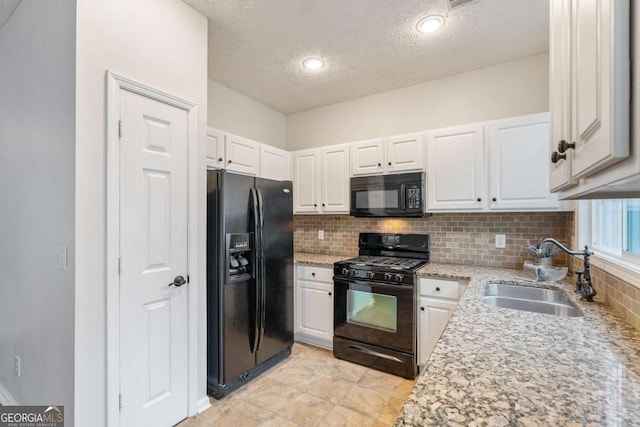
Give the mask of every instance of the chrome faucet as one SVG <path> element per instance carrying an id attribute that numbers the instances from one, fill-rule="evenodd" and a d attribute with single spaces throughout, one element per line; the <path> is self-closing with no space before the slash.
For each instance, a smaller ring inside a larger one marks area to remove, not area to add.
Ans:
<path id="1" fill-rule="evenodd" d="M 584 267 L 583 271 L 575 271 L 578 275 L 578 280 L 576 284 L 576 292 L 581 292 L 581 298 L 587 301 L 593 301 L 593 297 L 596 295 L 596 291 L 593 287 L 590 275 L 590 257 L 593 253 L 586 244 L 583 251 L 572 251 L 553 238 L 544 238 L 538 247 L 540 248 L 544 243 L 551 243 L 555 245 L 563 251 L 571 255 L 583 257 L 583 265 Z"/>

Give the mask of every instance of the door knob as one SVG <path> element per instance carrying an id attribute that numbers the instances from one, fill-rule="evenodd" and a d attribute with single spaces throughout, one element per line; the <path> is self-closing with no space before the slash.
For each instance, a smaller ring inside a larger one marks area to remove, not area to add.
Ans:
<path id="1" fill-rule="evenodd" d="M 167 286 L 172 286 L 180 287 L 187 283 L 187 282 L 184 278 L 184 277 L 179 275 L 173 280 L 175 281 L 171 283 Z"/>

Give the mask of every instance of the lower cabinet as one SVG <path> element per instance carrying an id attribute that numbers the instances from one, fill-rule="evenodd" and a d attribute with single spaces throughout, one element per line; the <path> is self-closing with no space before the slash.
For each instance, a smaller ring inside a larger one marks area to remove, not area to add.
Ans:
<path id="1" fill-rule="evenodd" d="M 328 267 L 321 267 L 305 265 L 296 265 L 295 295 L 295 327 L 294 331 L 295 340 L 322 347 L 332 349 L 333 343 L 333 269 Z"/>
<path id="2" fill-rule="evenodd" d="M 419 278 L 419 290 L 418 311 L 417 346 L 418 352 L 417 357 L 418 363 L 421 367 L 426 364 L 429 357 L 457 306 L 460 297 L 466 287 L 466 283 L 453 280 L 434 278 Z"/>

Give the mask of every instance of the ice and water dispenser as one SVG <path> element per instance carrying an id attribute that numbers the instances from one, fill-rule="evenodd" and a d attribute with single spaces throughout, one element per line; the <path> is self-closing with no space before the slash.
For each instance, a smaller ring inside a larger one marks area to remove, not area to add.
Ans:
<path id="1" fill-rule="evenodd" d="M 235 234 L 226 234 L 228 261 L 227 265 L 228 271 L 228 278 L 233 281 L 238 280 L 243 280 L 253 275 L 254 254 L 253 253 L 253 241 L 254 233 L 239 233 Z"/>

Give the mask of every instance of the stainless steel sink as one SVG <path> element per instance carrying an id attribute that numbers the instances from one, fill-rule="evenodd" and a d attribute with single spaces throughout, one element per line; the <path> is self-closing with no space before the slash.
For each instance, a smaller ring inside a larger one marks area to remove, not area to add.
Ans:
<path id="1" fill-rule="evenodd" d="M 490 282 L 485 285 L 485 291 L 482 301 L 485 304 L 499 307 L 567 317 L 578 317 L 583 316 L 582 312 L 568 297 L 563 291 L 533 287 Z"/>

